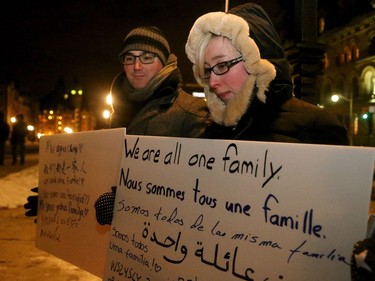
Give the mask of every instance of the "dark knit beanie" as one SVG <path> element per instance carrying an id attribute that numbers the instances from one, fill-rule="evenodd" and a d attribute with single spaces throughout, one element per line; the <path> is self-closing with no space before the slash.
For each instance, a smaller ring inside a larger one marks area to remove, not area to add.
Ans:
<path id="1" fill-rule="evenodd" d="M 129 32 L 125 38 L 122 45 L 121 51 L 119 55 L 120 60 L 122 61 L 123 56 L 128 52 L 132 50 L 139 50 L 149 52 L 156 54 L 161 61 L 163 65 L 165 65 L 169 56 L 170 52 L 170 48 L 167 40 L 161 30 L 154 26 L 145 26 L 141 27 L 138 27 Z"/>

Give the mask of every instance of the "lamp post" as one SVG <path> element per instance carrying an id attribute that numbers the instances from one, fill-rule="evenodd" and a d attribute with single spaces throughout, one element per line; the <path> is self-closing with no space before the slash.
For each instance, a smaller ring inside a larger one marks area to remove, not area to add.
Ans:
<path id="1" fill-rule="evenodd" d="M 349 139 L 350 145 L 353 145 L 353 100 L 352 98 L 348 98 L 339 94 L 335 94 L 331 96 L 331 100 L 335 103 L 342 99 L 348 102 L 349 102 Z"/>

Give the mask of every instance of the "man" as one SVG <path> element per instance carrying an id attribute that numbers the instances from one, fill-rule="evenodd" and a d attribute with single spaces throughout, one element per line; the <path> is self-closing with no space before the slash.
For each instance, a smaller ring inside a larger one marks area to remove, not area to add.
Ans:
<path id="1" fill-rule="evenodd" d="M 201 137 L 210 123 L 209 113 L 204 100 L 196 98 L 186 93 L 180 88 L 181 78 L 180 72 L 177 66 L 177 59 L 175 55 L 171 54 L 169 45 L 165 37 L 157 27 L 151 26 L 134 28 L 125 38 L 119 56 L 124 68 L 124 72 L 114 83 L 112 95 L 114 111 L 111 122 L 111 127 L 126 127 L 127 134 L 163 136 L 182 137 Z M 111 224 L 113 212 L 106 212 L 102 210 L 112 210 L 114 202 L 115 188 L 113 191 L 102 195 L 96 202 L 97 217 L 99 224 Z"/>
<path id="2" fill-rule="evenodd" d="M 181 80 L 180 70 L 177 66 L 177 57 L 170 52 L 170 47 L 164 35 L 156 26 L 143 26 L 134 29 L 128 33 L 123 42 L 119 57 L 123 65 L 123 72 L 115 79 L 112 92 L 113 106 L 114 111 L 111 120 L 111 127 L 126 127 L 127 134 L 182 137 L 200 137 L 209 123 L 209 114 L 204 100 L 196 98 L 182 90 L 180 86 Z"/>
<path id="3" fill-rule="evenodd" d="M 4 165 L 5 151 L 5 147 L 7 139 L 8 141 L 10 131 L 10 127 L 6 120 L 4 112 L 1 111 L 0 114 L 0 165 Z"/>

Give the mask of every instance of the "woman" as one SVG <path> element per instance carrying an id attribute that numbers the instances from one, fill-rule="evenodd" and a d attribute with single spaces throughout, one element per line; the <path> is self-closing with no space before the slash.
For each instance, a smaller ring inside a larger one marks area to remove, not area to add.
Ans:
<path id="1" fill-rule="evenodd" d="M 232 9 L 229 13 L 215 12 L 206 14 L 197 19 L 190 32 L 185 48 L 188 57 L 193 64 L 193 69 L 196 80 L 204 87 L 208 107 L 215 123 L 206 130 L 205 137 L 213 138 L 323 144 L 348 145 L 346 130 L 334 116 L 325 110 L 293 97 L 293 89 L 290 71 L 287 60 L 278 36 L 268 16 L 260 6 L 250 3 Z M 375 239 L 371 238 L 359 242 L 355 245 L 352 257 L 352 280 L 375 280 Z"/>
<path id="2" fill-rule="evenodd" d="M 340 122 L 334 116 L 323 109 L 293 97 L 293 87 L 288 63 L 279 38 L 268 16 L 260 6 L 250 3 L 232 9 L 229 13 L 215 12 L 206 14 L 197 19 L 190 32 L 186 45 L 186 52 L 188 57 L 193 64 L 193 69 L 196 80 L 204 87 L 208 107 L 215 123 L 206 130 L 205 137 L 211 138 L 306 143 L 344 145 L 348 144 L 347 132 Z"/>

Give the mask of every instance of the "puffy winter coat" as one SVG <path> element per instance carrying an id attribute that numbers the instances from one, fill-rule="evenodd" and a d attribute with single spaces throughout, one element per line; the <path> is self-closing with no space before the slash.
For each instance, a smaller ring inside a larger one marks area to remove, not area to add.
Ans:
<path id="1" fill-rule="evenodd" d="M 244 60 L 244 65 L 254 82 L 246 85 L 223 109 L 222 103 L 210 89 L 208 83 L 199 79 L 196 71 L 195 76 L 205 89 L 209 108 L 216 123 L 206 130 L 204 137 L 209 138 L 267 141 L 344 145 L 348 144 L 347 131 L 335 116 L 323 109 L 293 97 L 293 85 L 287 59 L 278 35 L 269 17 L 261 7 L 253 3 L 249 3 L 231 9 L 228 14 L 213 14 L 204 16 L 195 23 L 190 33 L 186 48 L 189 58 L 194 62 L 199 44 L 199 38 L 208 32 L 228 37 L 240 52 Z M 217 112 L 218 119 L 215 120 L 215 112 Z"/>
<path id="2" fill-rule="evenodd" d="M 114 113 L 112 118 L 111 127 L 126 127 L 127 134 L 138 135 L 168 136 L 173 137 L 201 137 L 210 121 L 209 114 L 206 103 L 203 99 L 196 98 L 182 90 L 179 84 L 181 80 L 178 68 L 157 88 L 149 99 L 144 102 L 140 103 L 131 102 L 127 97 L 122 86 L 125 75 L 122 75 L 114 85 L 114 89 L 112 93 L 114 102 Z"/>

